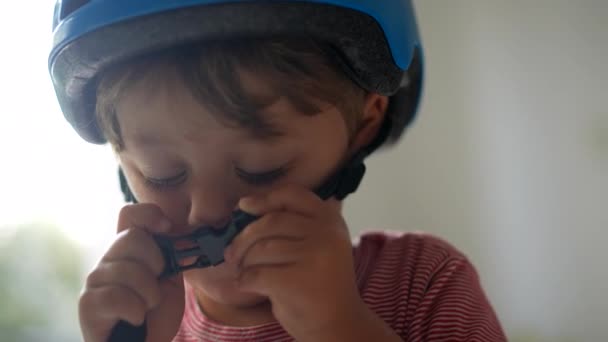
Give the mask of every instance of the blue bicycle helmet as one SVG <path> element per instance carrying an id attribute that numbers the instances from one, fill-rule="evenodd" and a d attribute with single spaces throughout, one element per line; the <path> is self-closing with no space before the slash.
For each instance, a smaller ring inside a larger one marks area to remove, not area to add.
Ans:
<path id="1" fill-rule="evenodd" d="M 423 64 L 422 48 L 411 0 L 302 0 L 280 1 L 230 0 L 58 0 L 55 7 L 53 26 L 53 44 L 49 59 L 49 69 L 57 97 L 65 117 L 83 139 L 100 144 L 106 141 L 95 119 L 96 90 L 98 74 L 113 64 L 151 52 L 189 43 L 200 43 L 206 40 L 244 36 L 295 35 L 311 37 L 329 44 L 341 60 L 347 74 L 364 89 L 390 96 L 386 128 L 368 153 L 380 145 L 396 141 L 414 117 L 417 110 L 422 88 Z"/>

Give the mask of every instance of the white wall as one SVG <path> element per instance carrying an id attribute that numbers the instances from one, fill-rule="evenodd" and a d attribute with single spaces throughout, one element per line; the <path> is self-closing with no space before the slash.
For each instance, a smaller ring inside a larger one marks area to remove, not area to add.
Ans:
<path id="1" fill-rule="evenodd" d="M 346 206 L 346 214 L 354 231 L 369 228 L 385 228 L 428 231 L 446 238 L 469 255 L 478 268 L 487 292 L 512 340 L 554 341 L 559 340 L 608 341 L 608 298 L 602 290 L 608 289 L 608 273 L 604 265 L 608 253 L 604 246 L 608 239 L 608 114 L 606 99 L 608 91 L 608 1 L 497 1 L 469 0 L 457 1 L 416 1 L 427 60 L 427 87 L 419 119 L 398 147 L 372 159 L 362 188 Z"/>

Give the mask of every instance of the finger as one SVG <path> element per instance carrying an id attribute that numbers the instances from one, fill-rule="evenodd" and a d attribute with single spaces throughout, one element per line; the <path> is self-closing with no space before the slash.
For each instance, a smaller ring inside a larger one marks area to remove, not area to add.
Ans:
<path id="1" fill-rule="evenodd" d="M 117 226 L 117 232 L 119 233 L 127 229 L 136 227 L 144 229 L 152 233 L 167 233 L 171 227 L 171 223 L 158 206 L 148 203 L 143 203 L 141 204 L 126 205 L 120 210 Z"/>
<path id="2" fill-rule="evenodd" d="M 235 261 L 239 263 L 243 257 L 252 246 L 259 241 L 266 239 L 279 239 L 295 241 L 304 240 L 309 233 L 306 228 L 311 225 L 307 218 L 288 212 L 272 212 L 261 217 L 249 225 L 238 235 L 235 238 L 226 250 L 224 256 L 227 261 L 233 262 Z"/>
<path id="3" fill-rule="evenodd" d="M 301 257 L 302 244 L 300 239 L 296 240 L 283 238 L 279 237 L 280 238 L 264 238 L 251 245 L 245 252 L 239 263 L 239 268 L 244 269 L 256 266 L 263 266 L 285 264 L 292 264 L 297 262 Z"/>
<path id="4" fill-rule="evenodd" d="M 180 274 L 177 276 L 162 280 L 160 286 L 163 295 L 159 306 L 148 313 L 146 317 L 148 328 L 148 336 L 154 336 L 154 341 L 172 341 L 179 327 L 183 317 L 185 305 L 184 283 L 182 275 Z M 154 328 L 153 332 L 150 330 Z"/>
<path id="5" fill-rule="evenodd" d="M 145 303 L 148 310 L 152 309 L 160 304 L 161 295 L 157 278 L 148 267 L 136 262 L 128 260 L 121 260 L 119 261 L 101 263 L 94 271 L 89 274 L 86 281 L 86 288 L 89 289 L 118 285 L 126 287 L 134 291 Z"/>
<path id="6" fill-rule="evenodd" d="M 239 208 L 254 215 L 262 215 L 274 211 L 290 211 L 305 216 L 313 216 L 321 210 L 323 202 L 320 198 L 309 189 L 297 185 L 292 184 L 283 186 L 276 190 L 264 195 L 243 197 L 239 202 Z"/>
<path id="7" fill-rule="evenodd" d="M 120 320 L 126 321 L 133 325 L 137 326 L 142 324 L 145 318 L 146 312 L 146 305 L 137 294 L 130 289 L 122 286 L 106 286 L 85 291 L 81 297 L 79 303 L 80 321 L 84 336 L 88 336 L 92 335 L 93 338 L 86 340 L 102 341 L 106 340 L 115 324 Z"/>
<path id="8" fill-rule="evenodd" d="M 162 253 L 151 235 L 143 229 L 139 228 L 130 228 L 120 233 L 115 242 L 104 256 L 101 262 L 109 262 L 121 260 L 131 260 L 139 263 L 147 267 L 154 275 L 159 276 L 164 268 L 164 260 Z"/>

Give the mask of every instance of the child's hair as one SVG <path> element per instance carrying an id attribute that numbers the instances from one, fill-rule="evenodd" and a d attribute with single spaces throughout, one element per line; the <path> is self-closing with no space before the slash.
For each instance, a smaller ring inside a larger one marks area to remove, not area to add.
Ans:
<path id="1" fill-rule="evenodd" d="M 330 46 L 307 38 L 291 39 L 284 38 L 248 39 L 243 38 L 210 42 L 198 45 L 190 45 L 144 56 L 113 67 L 103 73 L 98 82 L 96 112 L 98 123 L 107 139 L 118 152 L 124 147 L 116 114 L 116 104 L 127 89 L 142 80 L 152 80 L 160 73 L 168 71 L 176 72 L 198 101 L 222 122 L 236 124 L 262 136 L 273 135 L 272 128 L 258 113 L 284 95 L 297 110 L 307 115 L 313 115 L 321 111 L 316 104 L 320 101 L 334 105 L 342 114 L 350 136 L 354 134 L 358 126 L 366 92 L 352 81 L 343 70 L 340 62 Z M 272 94 L 253 94 L 244 89 L 240 81 L 241 72 L 249 73 L 267 84 Z"/>

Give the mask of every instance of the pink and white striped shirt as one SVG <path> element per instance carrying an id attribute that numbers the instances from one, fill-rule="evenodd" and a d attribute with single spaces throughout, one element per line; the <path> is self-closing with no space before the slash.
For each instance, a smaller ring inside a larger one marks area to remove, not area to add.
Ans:
<path id="1" fill-rule="evenodd" d="M 443 240 L 426 234 L 404 233 L 397 235 L 378 232 L 371 232 L 361 236 L 353 250 L 358 284 L 363 301 L 375 312 L 405 341 L 506 341 L 506 337 L 494 312 L 481 286 L 476 270 L 463 254 Z M 187 285 L 185 314 L 179 331 L 173 342 L 211 341 L 218 342 L 241 342 L 248 341 L 271 342 L 295 340 L 276 322 L 252 327 L 236 327 L 224 326 L 207 319 L 200 309 L 191 288 Z"/>

